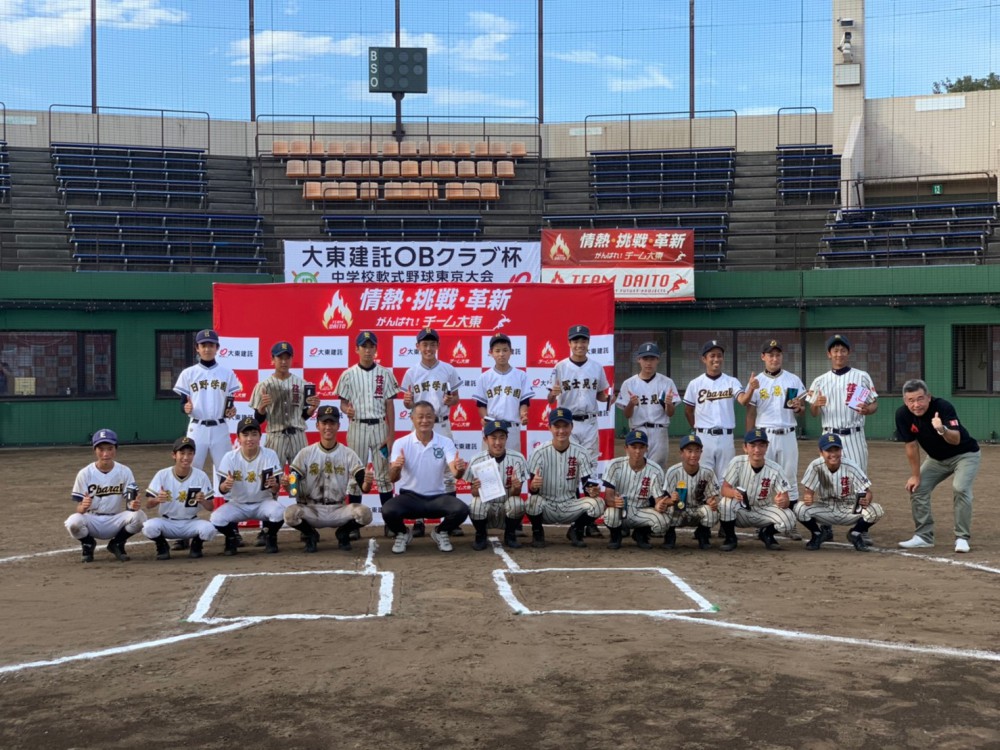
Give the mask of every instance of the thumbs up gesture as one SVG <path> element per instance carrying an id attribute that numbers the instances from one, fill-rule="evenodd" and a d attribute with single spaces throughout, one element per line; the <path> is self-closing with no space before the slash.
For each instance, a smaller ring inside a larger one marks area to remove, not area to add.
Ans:
<path id="1" fill-rule="evenodd" d="M 753 391 L 758 389 L 760 385 L 755 373 L 751 373 L 751 375 L 747 385 L 748 390 Z"/>
<path id="2" fill-rule="evenodd" d="M 540 468 L 533 476 L 530 483 L 530 487 L 533 492 L 536 492 L 540 490 L 542 486 L 542 476 Z"/>
<path id="3" fill-rule="evenodd" d="M 931 420 L 931 425 L 939 434 L 943 434 L 945 430 L 943 422 L 940 417 L 938 412 L 935 412 L 933 417 Z"/>
<path id="4" fill-rule="evenodd" d="M 227 475 L 225 479 L 220 483 L 219 487 L 220 491 L 226 493 L 230 491 L 234 485 L 235 481 L 231 470 Z"/>
<path id="5" fill-rule="evenodd" d="M 821 392 L 821 390 L 817 387 L 815 400 L 814 405 L 818 407 L 824 407 L 828 402 L 827 396 Z"/>

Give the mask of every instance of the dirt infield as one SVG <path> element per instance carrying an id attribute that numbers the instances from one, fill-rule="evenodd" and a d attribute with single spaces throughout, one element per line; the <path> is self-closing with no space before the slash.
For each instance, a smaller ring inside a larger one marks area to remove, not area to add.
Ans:
<path id="1" fill-rule="evenodd" d="M 993 494 L 1000 472 L 1000 449 L 987 445 L 978 482 L 971 555 L 952 553 L 950 497 L 945 487 L 934 495 L 939 544 L 932 550 L 903 554 L 894 544 L 912 534 L 902 445 L 872 443 L 870 473 L 888 516 L 871 531 L 881 549 L 863 556 L 844 542 L 845 528 L 818 553 L 786 540 L 783 552 L 767 552 L 755 538 L 743 535 L 736 552 L 700 551 L 684 529 L 677 550 L 607 550 L 599 539 L 583 550 L 571 548 L 559 529 L 550 528 L 548 549 L 472 552 L 465 536 L 451 555 L 440 554 L 429 538 L 416 540 L 406 555 L 392 556 L 378 529 L 370 529 L 351 554 L 337 551 L 327 530 L 317 555 L 302 554 L 296 534 L 282 532 L 280 555 L 249 548 L 233 558 L 223 557 L 221 539 L 207 545 L 205 559 L 156 561 L 151 543 L 129 544 L 132 562 L 120 564 L 100 547 L 94 564 L 84 565 L 61 523 L 71 510 L 69 491 L 76 471 L 92 458 L 88 448 L 0 453 L 12 483 L 7 492 L 8 521 L 0 535 L 0 589 L 5 634 L 0 647 L 0 746 L 7 748 L 257 747 L 262 748 L 599 748 L 716 747 L 734 740 L 752 748 L 963 748 L 1000 746 L 997 706 L 1000 700 L 1000 527 Z M 118 454 L 143 485 L 170 460 L 168 447 L 123 447 Z M 214 595 L 205 591 L 219 573 L 229 575 Z M 813 454 L 812 443 L 801 443 L 802 467 Z M 272 575 L 340 570 L 357 574 Z M 366 567 L 368 539 L 380 543 Z M 302 615 L 317 619 L 265 619 Z"/>

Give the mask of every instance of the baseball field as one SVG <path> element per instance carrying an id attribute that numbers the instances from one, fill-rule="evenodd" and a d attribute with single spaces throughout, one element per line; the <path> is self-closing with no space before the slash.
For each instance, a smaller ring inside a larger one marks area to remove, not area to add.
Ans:
<path id="1" fill-rule="evenodd" d="M 472 552 L 468 534 L 442 555 L 429 538 L 415 540 L 406 555 L 391 555 L 380 528 L 366 529 L 352 552 L 340 552 L 326 529 L 317 555 L 303 554 L 296 532 L 282 531 L 278 556 L 248 546 L 234 557 L 223 557 L 221 537 L 207 546 L 205 558 L 156 561 L 153 544 L 132 538 L 129 563 L 119 563 L 100 546 L 94 563 L 86 565 L 62 525 L 72 508 L 69 493 L 76 471 L 93 458 L 89 448 L 3 451 L 11 482 L 5 497 L 9 520 L 0 536 L 0 589 L 4 635 L 0 646 L 0 746 L 6 748 L 232 748 L 710 748 L 734 742 L 753 748 L 960 748 L 1000 746 L 1000 526 L 993 489 L 1000 478 L 1000 448 L 986 445 L 976 495 L 971 554 L 953 554 L 949 488 L 936 492 L 937 547 L 908 554 L 895 546 L 913 531 L 904 485 L 907 469 L 901 444 L 872 443 L 869 470 L 887 517 L 870 532 L 879 549 L 859 554 L 846 541 L 844 527 L 818 552 L 782 539 L 783 552 L 768 552 L 754 536 L 743 534 L 735 552 L 699 551 L 688 530 L 680 530 L 678 550 L 607 550 L 599 538 L 576 550 L 551 526 L 548 548 Z M 122 447 L 117 458 L 132 468 L 141 486 L 171 460 L 168 446 Z M 800 443 L 802 467 L 813 454 L 812 441 Z"/>

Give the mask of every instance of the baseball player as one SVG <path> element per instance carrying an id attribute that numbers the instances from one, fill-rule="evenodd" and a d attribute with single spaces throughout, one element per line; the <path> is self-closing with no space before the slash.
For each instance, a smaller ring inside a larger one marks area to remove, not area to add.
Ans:
<path id="1" fill-rule="evenodd" d="M 722 372 L 725 349 L 718 340 L 711 340 L 704 343 L 701 349 L 701 359 L 706 371 L 688 384 L 683 398 L 686 419 L 691 427 L 699 436 L 703 444 L 702 465 L 713 470 L 721 483 L 725 471 L 735 454 L 734 438 L 735 420 L 734 402 L 738 400 L 744 405 L 748 399 L 738 379 Z"/>
<path id="2" fill-rule="evenodd" d="M 720 487 L 714 471 L 700 464 L 703 448 L 702 440 L 694 433 L 683 437 L 679 444 L 681 462 L 672 466 L 666 471 L 663 489 L 664 496 L 657 504 L 657 510 L 666 513 L 669 527 L 665 533 L 663 547 L 673 549 L 676 543 L 676 527 L 695 526 L 695 538 L 698 542 L 699 549 L 711 549 L 711 530 L 719 520 L 719 507 Z"/>
<path id="3" fill-rule="evenodd" d="M 824 539 L 819 523 L 852 526 L 846 535 L 857 551 L 869 551 L 870 545 L 864 540 L 864 535 L 872 525 L 884 516 L 884 510 L 879 504 L 872 502 L 871 482 L 859 466 L 843 457 L 842 438 L 835 434 L 824 434 L 819 441 L 820 457 L 812 461 L 805 470 L 802 479 L 804 490 L 801 500 L 795 507 L 795 516 L 811 531 L 811 538 L 805 545 L 808 550 L 819 550 Z"/>
<path id="4" fill-rule="evenodd" d="M 667 520 L 664 514 L 656 509 L 656 504 L 661 496 L 664 478 L 663 471 L 658 464 L 647 460 L 649 437 L 644 430 L 632 430 L 625 436 L 626 456 L 613 459 L 602 477 L 605 488 L 605 501 L 604 522 L 610 532 L 609 549 L 616 550 L 622 547 L 623 529 L 630 532 L 637 547 L 651 550 L 650 534 L 664 534 L 667 528 Z"/>
<path id="5" fill-rule="evenodd" d="M 468 516 L 468 506 L 445 488 L 445 476 L 460 478 L 468 465 L 459 455 L 453 441 L 435 431 L 436 406 L 426 401 L 417 401 L 410 410 L 414 431 L 394 442 L 390 464 L 390 481 L 399 483 L 399 494 L 383 505 L 383 518 L 388 529 L 395 534 L 392 553 L 404 554 L 414 535 L 405 526 L 404 519 L 442 518 L 441 523 L 430 535 L 441 552 L 451 552 L 453 548 L 448 533 L 463 523 Z"/>
<path id="6" fill-rule="evenodd" d="M 520 548 L 521 544 L 517 540 L 517 530 L 525 512 L 525 504 L 521 497 L 521 489 L 527 477 L 527 462 L 521 452 L 507 449 L 510 426 L 505 420 L 486 421 L 483 432 L 486 448 L 471 459 L 464 476 L 471 486 L 472 501 L 469 514 L 476 533 L 472 548 L 478 551 L 488 548 L 487 532 L 489 528 L 504 528 L 504 545 L 510 548 Z M 499 483 L 504 494 L 498 497 L 483 498 L 481 475 L 486 473 L 491 463 L 497 467 Z"/>
<path id="7" fill-rule="evenodd" d="M 520 425 L 527 425 L 530 401 L 534 393 L 526 372 L 508 364 L 513 351 L 510 338 L 503 333 L 492 336 L 489 343 L 489 351 L 496 363 L 493 367 L 484 371 L 477 382 L 473 393 L 484 428 L 489 422 L 504 421 L 509 425 L 507 442 L 513 450 L 521 451 L 521 446 Z"/>
<path id="8" fill-rule="evenodd" d="M 201 558 L 203 554 L 203 544 L 215 538 L 218 530 L 208 521 L 197 518 L 200 507 L 212 512 L 214 496 L 211 479 L 201 470 L 193 467 L 197 444 L 190 438 L 186 436 L 176 439 L 172 447 L 173 465 L 157 472 L 146 491 L 146 510 L 159 507 L 159 517 L 150 518 L 143 525 L 142 530 L 145 536 L 155 542 L 158 560 L 170 560 L 170 549 L 166 539 L 191 539 L 189 558 Z"/>
<path id="9" fill-rule="evenodd" d="M 265 552 L 278 553 L 277 532 L 283 524 L 284 507 L 276 501 L 280 486 L 278 481 L 284 467 L 271 449 L 260 446 L 261 426 L 255 419 L 248 417 L 241 420 L 237 426 L 239 449 L 228 451 L 217 468 L 220 491 L 227 501 L 212 513 L 210 521 L 225 537 L 224 555 L 236 555 L 238 548 L 236 535 L 238 522 L 251 519 L 261 520 L 267 531 Z"/>
<path id="10" fill-rule="evenodd" d="M 640 346 L 636 355 L 640 370 L 638 374 L 631 376 L 623 382 L 615 405 L 622 408 L 631 430 L 643 430 L 648 436 L 649 446 L 646 458 L 665 469 L 668 459 L 669 425 L 677 404 L 681 401 L 678 390 L 673 380 L 667 376 L 657 372 L 660 356 L 660 349 L 655 343 L 647 342 Z"/>
<path id="11" fill-rule="evenodd" d="M 546 545 L 543 523 L 570 523 L 566 536 L 574 547 L 585 547 L 584 537 L 586 525 L 603 514 L 605 507 L 599 493 L 599 486 L 595 480 L 596 466 L 589 452 L 571 440 L 571 435 L 576 426 L 573 413 L 568 408 L 558 407 L 551 410 L 548 418 L 552 439 L 537 449 L 529 459 L 529 497 L 526 511 L 532 526 L 533 547 L 540 548 Z"/>
<path id="12" fill-rule="evenodd" d="M 292 460 L 306 445 L 307 441 L 305 436 L 306 422 L 315 412 L 321 402 L 314 393 L 307 396 L 307 390 L 311 385 L 298 375 L 290 372 L 290 365 L 295 352 L 289 342 L 281 341 L 271 347 L 272 363 L 275 369 L 272 375 L 256 384 L 251 394 L 250 405 L 254 410 L 254 418 L 262 424 L 266 422 L 267 435 L 266 446 L 276 453 L 282 465 L 290 464 Z"/>
<path id="13" fill-rule="evenodd" d="M 768 550 L 781 550 L 774 536 L 777 532 L 786 533 L 794 529 L 796 522 L 795 516 L 788 506 L 789 482 L 780 465 L 766 458 L 768 436 L 764 430 L 756 429 L 746 433 L 744 437 L 744 455 L 733 458 L 726 470 L 721 492 L 722 498 L 720 505 L 721 524 L 725 537 L 721 551 L 733 551 L 737 546 L 736 527 L 758 527 L 758 537 Z"/>
<path id="14" fill-rule="evenodd" d="M 305 553 L 317 552 L 318 527 L 334 527 L 340 550 L 351 550 L 351 533 L 372 522 L 371 509 L 363 504 L 346 502 L 350 495 L 371 491 L 374 481 L 374 473 L 365 469 L 365 465 L 355 452 L 337 441 L 341 413 L 335 406 L 325 405 L 318 410 L 317 419 L 320 441 L 301 450 L 292 461 L 290 474 L 285 484 L 296 503 L 284 509 L 284 522 L 305 536 Z"/>
<path id="15" fill-rule="evenodd" d="M 77 509 L 66 520 L 64 525 L 72 537 L 80 541 L 82 548 L 82 563 L 93 562 L 97 539 L 109 539 L 106 550 L 123 563 L 130 559 L 125 550 L 125 541 L 141 529 L 146 517 L 140 509 L 136 495 L 138 491 L 131 469 L 116 461 L 118 440 L 116 433 L 109 429 L 99 429 L 92 435 L 92 445 L 96 460 L 78 472 L 71 493 Z"/>
<path id="16" fill-rule="evenodd" d="M 336 386 L 336 394 L 341 400 L 341 408 L 349 420 L 347 444 L 361 459 L 364 466 L 371 460 L 379 492 L 380 501 L 383 506 L 393 495 L 389 474 L 388 456 L 393 444 L 395 429 L 395 411 L 388 402 L 401 392 L 394 373 L 375 361 L 378 343 L 376 335 L 370 331 L 363 331 L 356 337 L 356 350 L 359 362 L 343 372 Z M 361 494 L 350 494 L 350 503 L 361 503 Z"/>
<path id="17" fill-rule="evenodd" d="M 421 357 L 420 362 L 407 370 L 401 384 L 404 406 L 411 410 L 416 402 L 425 401 L 431 404 L 435 412 L 434 431 L 451 441 L 453 437 L 450 426 L 450 408 L 459 402 L 459 388 L 462 380 L 453 366 L 437 359 L 440 339 L 438 333 L 430 327 L 421 330 L 416 337 L 417 347 Z M 425 535 L 424 524 L 422 520 L 414 524 L 413 536 L 418 537 Z M 454 478 L 450 475 L 445 478 L 445 487 L 449 493 L 454 494 L 455 490 Z M 454 527 L 455 536 L 461 535 L 461 529 Z"/>

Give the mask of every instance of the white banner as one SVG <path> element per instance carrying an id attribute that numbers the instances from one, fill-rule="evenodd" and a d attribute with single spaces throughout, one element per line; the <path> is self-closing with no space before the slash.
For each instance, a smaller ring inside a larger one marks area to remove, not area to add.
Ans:
<path id="1" fill-rule="evenodd" d="M 301 241 L 285 240 L 284 245 L 285 267 L 285 281 L 291 283 L 532 283 L 541 282 L 541 242 L 504 240 L 493 243 L 483 241 L 465 242 L 432 241 L 428 242 L 374 242 L 370 240 L 326 241 Z"/>
<path id="2" fill-rule="evenodd" d="M 553 267 L 544 268 L 542 275 L 543 282 L 548 283 L 573 285 L 614 282 L 616 301 L 649 300 L 694 299 L 694 277 L 693 268 L 677 266 L 671 267 L 633 267 L 621 268 L 577 267 Z"/>

